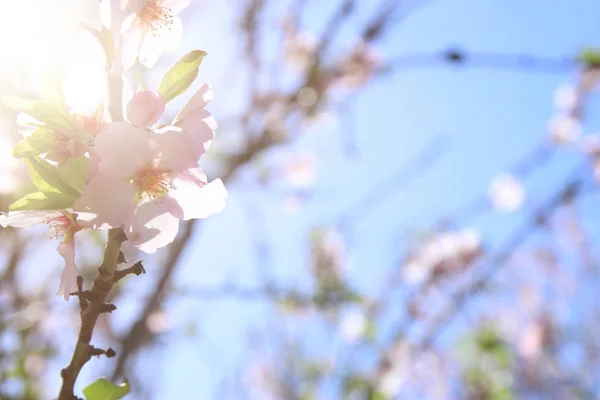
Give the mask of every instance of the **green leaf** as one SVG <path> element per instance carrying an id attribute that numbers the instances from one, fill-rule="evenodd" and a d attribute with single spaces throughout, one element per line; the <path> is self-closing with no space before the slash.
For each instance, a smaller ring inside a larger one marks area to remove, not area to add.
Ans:
<path id="1" fill-rule="evenodd" d="M 88 169 L 90 160 L 85 157 L 81 157 L 77 158 L 71 158 L 63 165 L 58 168 L 62 177 L 69 185 L 75 189 L 80 193 L 83 192 L 85 185 L 85 175 Z"/>
<path id="2" fill-rule="evenodd" d="M 35 119 L 45 124 L 48 128 L 57 129 L 72 137 L 87 141 L 92 138 L 85 133 L 77 121 L 72 116 L 64 104 L 58 101 L 47 101 L 42 99 L 28 98 L 10 95 L 6 95 L 1 97 L 1 102 L 9 108 L 26 113 Z"/>
<path id="3" fill-rule="evenodd" d="M 27 163 L 32 181 L 39 190 L 45 192 L 51 192 L 60 193 L 72 196 L 79 197 L 81 191 L 84 185 L 83 181 L 83 177 L 77 177 L 75 173 L 70 170 L 68 166 L 58 167 L 51 164 L 37 156 L 27 158 Z"/>
<path id="4" fill-rule="evenodd" d="M 33 107 L 37 104 L 44 101 L 36 98 L 30 98 L 13 95 L 2 95 L 1 100 L 2 104 L 14 110 L 19 111 L 24 111 L 29 109 Z"/>
<path id="5" fill-rule="evenodd" d="M 38 155 L 49 151 L 54 142 L 52 134 L 54 130 L 42 127 L 41 127 L 34 130 L 32 134 L 18 142 L 13 150 L 13 157 L 20 158 Z"/>
<path id="6" fill-rule="evenodd" d="M 41 191 L 29 194 L 17 200 L 9 206 L 9 211 L 32 210 L 41 210 L 62 209 L 71 208 L 77 199 L 77 197 L 54 192 L 44 192 Z"/>
<path id="7" fill-rule="evenodd" d="M 175 64 L 169 69 L 163 77 L 158 90 L 160 94 L 167 103 L 177 96 L 185 92 L 195 80 L 198 74 L 200 65 L 203 59 L 206 55 L 206 52 L 199 50 L 194 50 L 185 55 Z"/>
<path id="8" fill-rule="evenodd" d="M 370 342 L 373 343 L 376 341 L 377 337 L 377 324 L 372 320 L 368 320 L 366 328 L 364 334 L 365 338 Z"/>
<path id="9" fill-rule="evenodd" d="M 375 390 L 370 393 L 369 400 L 388 400 L 388 399 L 382 392 L 378 391 Z"/>
<path id="10" fill-rule="evenodd" d="M 590 67 L 600 67 L 600 48 L 584 48 L 579 54 L 577 58 L 586 65 Z"/>
<path id="11" fill-rule="evenodd" d="M 130 387 L 127 381 L 125 381 L 120 385 L 116 385 L 104 378 L 100 378 L 85 388 L 83 390 L 86 400 L 120 400 L 130 392 Z"/>

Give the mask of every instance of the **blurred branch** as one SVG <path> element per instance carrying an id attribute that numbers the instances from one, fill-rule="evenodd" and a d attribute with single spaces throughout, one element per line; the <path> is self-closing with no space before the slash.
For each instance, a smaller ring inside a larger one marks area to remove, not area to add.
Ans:
<path id="1" fill-rule="evenodd" d="M 554 151 L 554 144 L 545 139 L 507 169 L 508 173 L 522 179 L 527 177 L 549 161 Z M 466 221 L 474 219 L 490 209 L 490 202 L 487 193 L 484 192 L 468 201 L 460 207 L 441 219 L 443 225 L 458 223 L 463 223 Z"/>
<path id="2" fill-rule="evenodd" d="M 250 93 L 257 93 L 261 63 L 260 52 L 257 46 L 259 29 L 258 27 L 260 14 L 263 9 L 265 4 L 265 0 L 250 0 L 246 6 L 243 14 L 241 27 L 246 37 L 245 50 L 245 55 L 249 62 L 250 68 L 249 75 Z"/>
<path id="3" fill-rule="evenodd" d="M 571 70 L 575 67 L 581 64 L 578 60 L 572 57 L 545 57 L 525 54 L 517 55 L 479 52 L 481 53 L 471 53 L 458 49 L 449 49 L 445 51 L 430 53 L 422 53 L 402 55 L 389 58 L 385 64 L 380 68 L 379 73 L 385 73 L 394 72 L 400 70 L 434 67 L 453 65 L 461 67 L 519 70 L 537 72 L 559 73 Z"/>
<path id="4" fill-rule="evenodd" d="M 366 25 L 362 31 L 362 37 L 364 41 L 369 42 L 376 40 L 383 35 L 391 23 L 398 23 L 409 14 L 429 4 L 434 0 L 418 0 L 418 3 L 411 8 L 402 10 L 402 5 L 406 5 L 406 2 L 401 0 L 384 0 L 381 5 L 379 13 L 373 18 L 371 22 Z"/>
<path id="5" fill-rule="evenodd" d="M 583 184 L 579 177 L 581 168 L 577 168 L 573 178 L 568 181 L 564 187 L 553 196 L 549 200 L 530 215 L 504 244 L 488 261 L 489 267 L 483 272 L 481 276 L 466 285 L 454 295 L 445 308 L 431 324 L 420 343 L 422 348 L 428 348 L 438 336 L 442 334 L 445 328 L 455 315 L 466 306 L 468 300 L 486 288 L 488 284 L 507 262 L 518 247 L 524 243 L 538 227 L 543 226 L 553 213 L 564 204 L 571 201 L 580 193 Z"/>
<path id="6" fill-rule="evenodd" d="M 355 4 L 354 0 L 342 0 L 340 4 L 330 19 L 323 32 L 316 51 L 315 58 L 319 59 L 335 37 L 345 19 L 350 15 L 354 8 Z"/>
<path id="7" fill-rule="evenodd" d="M 184 224 L 183 232 L 179 235 L 175 242 L 170 245 L 168 259 L 163 263 L 162 274 L 156 284 L 149 298 L 145 301 L 145 305 L 140 315 L 131 326 L 129 330 L 122 338 L 120 342 L 120 351 L 112 374 L 113 380 L 123 375 L 124 369 L 127 361 L 131 355 L 136 353 L 139 348 L 143 345 L 151 335 L 146 326 L 146 320 L 151 313 L 158 307 L 165 293 L 165 289 L 180 259 L 187 244 L 199 225 L 191 221 Z"/>
<path id="8" fill-rule="evenodd" d="M 314 295 L 301 294 L 293 290 L 277 289 L 272 286 L 256 287 L 248 287 L 226 284 L 225 285 L 214 287 L 192 288 L 183 288 L 177 291 L 178 294 L 187 298 L 194 298 L 204 300 L 217 300 L 227 298 L 235 298 L 236 300 L 279 301 L 288 299 L 292 299 L 298 304 L 307 305 L 312 303 Z"/>
<path id="9" fill-rule="evenodd" d="M 458 312 L 464 308 L 469 300 L 485 289 L 498 271 L 505 265 L 517 248 L 527 241 L 537 228 L 544 225 L 549 217 L 562 205 L 573 200 L 580 192 L 582 185 L 580 175 L 582 166 L 577 166 L 570 180 L 546 202 L 531 213 L 515 232 L 510 236 L 497 252 L 488 258 L 487 262 L 490 266 L 477 278 L 467 284 L 454 294 L 446 306 L 429 325 L 428 329 L 419 342 L 417 348 L 422 351 L 430 347 L 436 338 L 443 333 L 444 329 Z M 402 342 L 419 319 L 415 317 L 406 320 L 396 328 L 389 348 L 381 352 L 381 357 L 377 369 L 376 376 L 381 377 L 392 362 L 389 358 L 392 353 L 390 349 L 398 343 Z M 477 257 L 471 263 L 479 262 L 483 257 Z M 409 305 L 417 298 L 418 294 L 408 301 Z"/>

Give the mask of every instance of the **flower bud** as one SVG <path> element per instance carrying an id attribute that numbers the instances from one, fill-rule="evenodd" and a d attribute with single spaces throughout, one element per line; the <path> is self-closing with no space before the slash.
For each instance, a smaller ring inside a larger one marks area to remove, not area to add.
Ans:
<path id="1" fill-rule="evenodd" d="M 165 107 L 165 103 L 163 98 L 158 93 L 146 90 L 142 90 L 137 92 L 128 103 L 126 109 L 128 121 L 135 126 L 146 127 L 150 126 L 157 122 L 164 111 Z"/>

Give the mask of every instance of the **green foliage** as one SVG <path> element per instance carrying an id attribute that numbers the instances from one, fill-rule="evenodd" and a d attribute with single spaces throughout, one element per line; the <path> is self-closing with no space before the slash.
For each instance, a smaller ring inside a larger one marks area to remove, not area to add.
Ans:
<path id="1" fill-rule="evenodd" d="M 82 162 L 75 161 L 71 162 L 70 160 L 62 166 L 55 166 L 37 156 L 27 158 L 27 163 L 32 181 L 37 188 L 41 191 L 52 192 L 78 197 L 80 194 L 85 184 L 82 173 Z"/>
<path id="2" fill-rule="evenodd" d="M 343 388 L 344 398 L 356 397 L 357 398 L 362 398 L 370 400 L 390 400 L 381 392 L 373 387 L 372 383 L 366 378 L 361 376 L 348 376 L 343 383 Z"/>
<path id="3" fill-rule="evenodd" d="M 9 206 L 9 210 L 13 211 L 22 210 L 38 210 L 61 209 L 70 208 L 78 198 L 85 185 L 84 176 L 88 166 L 89 160 L 83 157 L 70 159 L 63 166 L 56 166 L 51 164 L 37 156 L 27 158 L 27 163 L 29 170 L 31 179 L 38 191 L 29 194 L 17 200 Z"/>
<path id="4" fill-rule="evenodd" d="M 159 92 L 166 102 L 170 101 L 187 90 L 197 77 L 199 71 L 199 67 L 203 59 L 206 55 L 206 52 L 199 50 L 194 50 L 185 55 L 165 73 L 159 86 Z"/>
<path id="5" fill-rule="evenodd" d="M 53 130 L 58 130 L 71 137 L 87 141 L 91 139 L 85 132 L 69 112 L 65 104 L 59 101 L 48 101 L 40 99 L 19 97 L 19 96 L 6 95 L 1 98 L 1 102 L 6 106 L 12 109 L 26 113 L 41 123 L 47 128 Z"/>
<path id="6" fill-rule="evenodd" d="M 127 381 L 125 381 L 120 385 L 116 385 L 104 378 L 100 378 L 85 388 L 83 390 L 86 400 L 118 400 L 124 398 L 130 391 L 130 387 Z"/>
<path id="7" fill-rule="evenodd" d="M 72 207 L 77 198 L 75 197 L 49 192 L 40 192 L 31 193 L 13 202 L 9 207 L 9 211 L 34 210 L 64 209 Z"/>
<path id="8" fill-rule="evenodd" d="M 513 354 L 508 344 L 493 326 L 483 326 L 467 338 L 460 346 L 461 350 L 462 362 L 466 365 L 463 374 L 463 380 L 466 384 L 468 391 L 476 393 L 478 397 L 487 400 L 507 400 L 514 399 L 514 395 L 510 386 L 510 377 L 512 372 Z"/>
<path id="9" fill-rule="evenodd" d="M 590 67 L 600 68 L 600 48 L 584 48 L 579 54 L 577 58 L 580 61 Z"/>
<path id="10" fill-rule="evenodd" d="M 367 323 L 367 324 L 364 335 L 367 340 L 372 343 L 376 342 L 377 336 L 377 325 L 375 320 L 369 319 Z"/>
<path id="11" fill-rule="evenodd" d="M 45 127 L 39 127 L 33 131 L 31 135 L 18 142 L 13 150 L 13 157 L 20 158 L 32 156 L 36 156 L 49 151 L 54 143 L 53 134 L 53 130 Z"/>
<path id="12" fill-rule="evenodd" d="M 375 391 L 377 390 L 370 392 L 369 400 L 388 400 L 388 399 L 384 394 L 379 391 Z"/>

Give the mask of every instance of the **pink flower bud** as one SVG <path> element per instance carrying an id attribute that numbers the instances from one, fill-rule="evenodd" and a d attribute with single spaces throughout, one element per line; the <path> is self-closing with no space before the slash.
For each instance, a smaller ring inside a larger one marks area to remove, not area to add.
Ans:
<path id="1" fill-rule="evenodd" d="M 136 93 L 129 102 L 126 109 L 127 114 L 127 118 L 131 124 L 135 126 L 146 127 L 150 126 L 157 122 L 164 111 L 165 107 L 165 103 L 163 98 L 158 93 L 146 90 L 143 90 Z"/>

